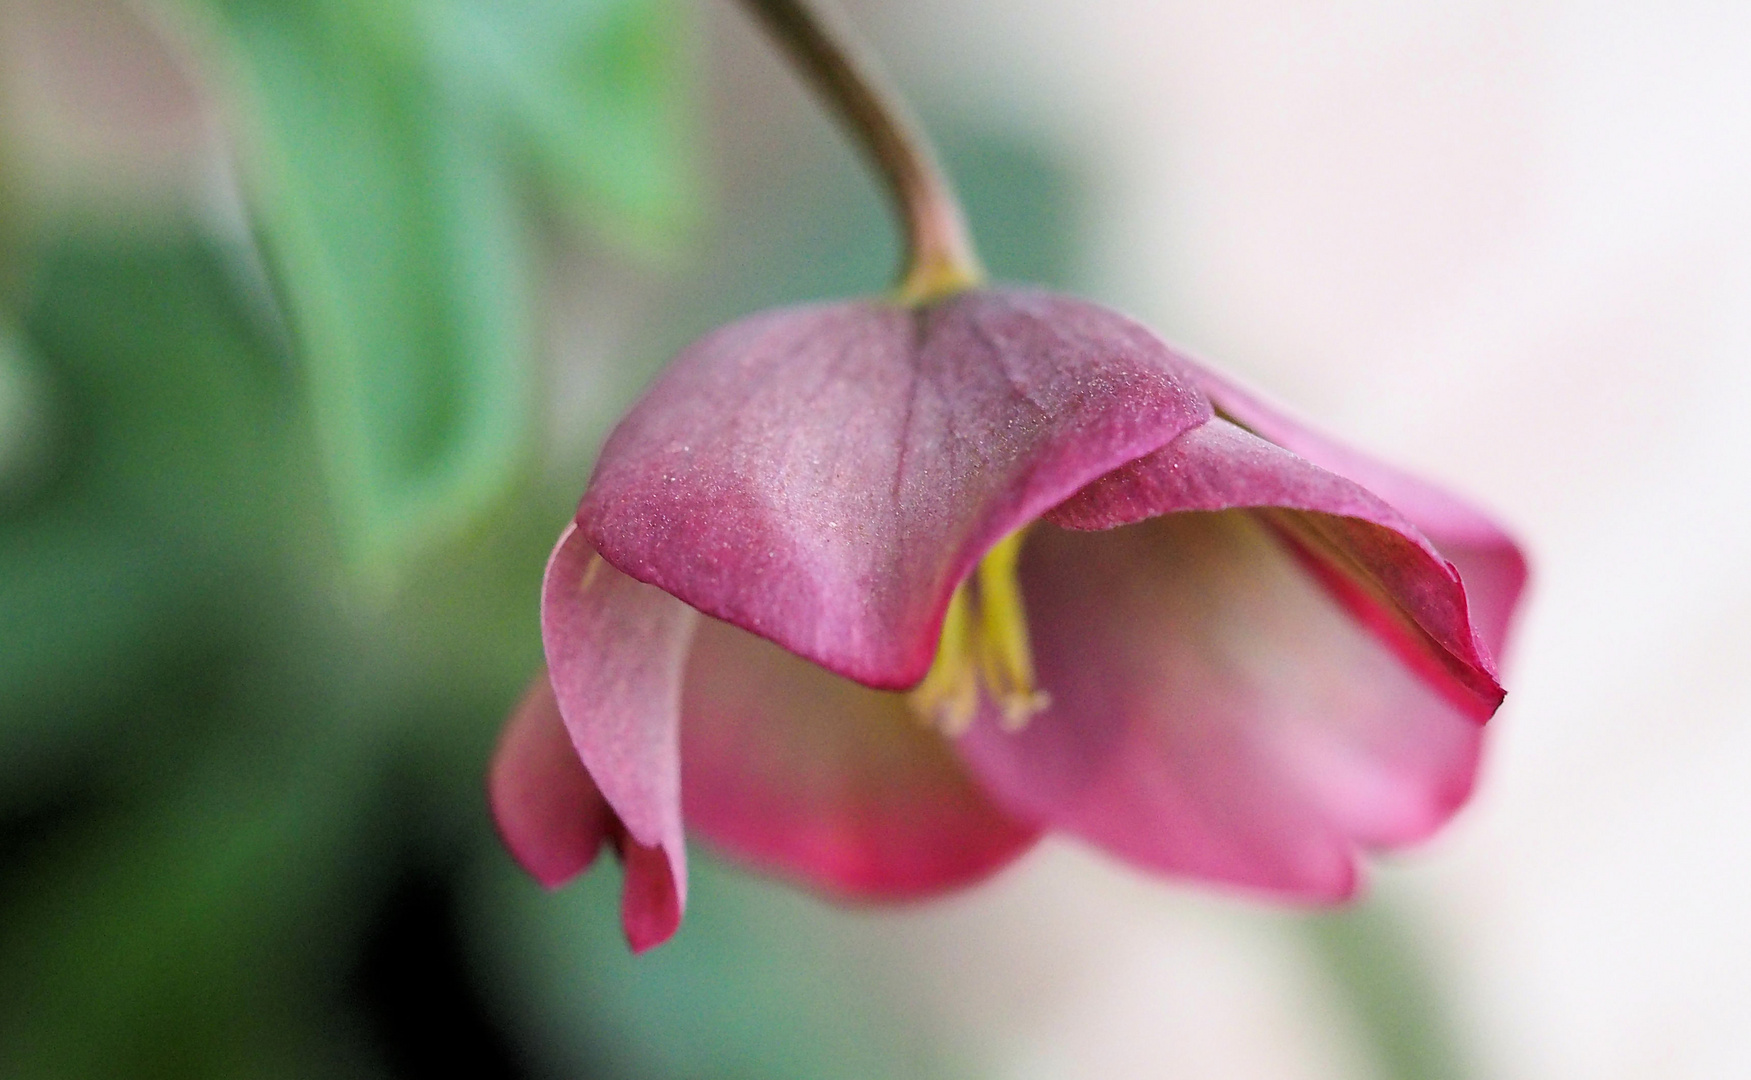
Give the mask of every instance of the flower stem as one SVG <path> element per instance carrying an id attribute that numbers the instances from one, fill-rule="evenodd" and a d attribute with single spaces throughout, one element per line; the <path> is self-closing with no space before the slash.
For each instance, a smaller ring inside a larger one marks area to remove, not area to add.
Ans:
<path id="1" fill-rule="evenodd" d="M 925 304 L 980 284 L 984 277 L 959 203 L 926 138 L 911 120 L 902 100 L 882 83 L 871 60 L 840 20 L 830 20 L 811 0 L 742 0 L 832 109 L 879 173 L 902 220 L 906 250 L 897 292 L 902 303 Z"/>

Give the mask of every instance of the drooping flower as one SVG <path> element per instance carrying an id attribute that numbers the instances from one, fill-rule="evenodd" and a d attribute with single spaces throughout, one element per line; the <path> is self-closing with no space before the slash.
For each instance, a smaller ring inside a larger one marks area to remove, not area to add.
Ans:
<path id="1" fill-rule="evenodd" d="M 1503 699 L 1495 667 L 1526 572 L 1517 546 L 1484 516 L 1434 488 L 1322 438 L 1119 315 L 1057 294 L 969 289 L 930 303 L 852 302 L 764 312 L 716 331 L 683 352 L 614 431 L 546 573 L 541 616 L 548 666 L 508 725 L 490 779 L 494 811 L 509 848 L 539 880 L 556 886 L 612 842 L 626 864 L 623 922 L 635 950 L 662 942 L 678 927 L 687 892 L 683 822 L 735 859 L 834 895 L 886 898 L 926 895 L 977 881 L 1017 857 L 1046 829 L 1074 835 L 1137 866 L 1311 902 L 1344 899 L 1356 889 L 1359 852 L 1422 839 L 1458 809 L 1472 787 L 1483 724 Z"/>

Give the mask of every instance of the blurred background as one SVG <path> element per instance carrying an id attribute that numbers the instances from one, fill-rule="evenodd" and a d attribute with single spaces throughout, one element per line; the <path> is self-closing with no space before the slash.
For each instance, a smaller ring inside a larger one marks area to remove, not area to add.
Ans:
<path id="1" fill-rule="evenodd" d="M 1055 841 L 980 890 L 918 908 L 841 909 L 698 859 L 688 921 L 671 945 L 634 961 L 619 938 L 612 861 L 554 895 L 525 879 L 493 840 L 481 778 L 500 720 L 538 663 L 538 576 L 610 423 L 674 350 L 712 325 L 762 306 L 884 288 L 896 255 L 882 203 L 848 148 L 729 0 L 0 0 L 0 1077 L 701 1077 L 1665 1078 L 1751 1075 L 1751 784 L 1751 63 L 1751 7 L 1708 2 L 1180 0 L 868 0 L 848 5 L 936 135 L 996 275 L 1071 289 L 1121 308 L 1361 445 L 1491 505 L 1530 546 L 1536 574 L 1477 799 L 1434 843 L 1377 864 L 1367 901 L 1340 913 L 1288 913 L 1140 875 Z"/>

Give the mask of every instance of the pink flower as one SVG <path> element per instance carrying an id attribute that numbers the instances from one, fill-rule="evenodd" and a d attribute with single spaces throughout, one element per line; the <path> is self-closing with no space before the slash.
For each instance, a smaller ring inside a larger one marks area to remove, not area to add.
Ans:
<path id="1" fill-rule="evenodd" d="M 542 615 L 548 669 L 510 721 L 492 770 L 491 797 L 501 832 L 520 862 L 550 887 L 585 869 L 606 839 L 626 861 L 623 924 L 635 950 L 661 943 L 679 926 L 687 887 L 682 821 L 741 862 L 842 897 L 924 896 L 977 881 L 1020 855 L 1046 828 L 1074 835 L 1140 867 L 1304 901 L 1339 901 L 1357 888 L 1359 851 L 1420 840 L 1452 815 L 1472 790 L 1483 725 L 1503 699 L 1494 664 L 1526 573 L 1517 546 L 1485 517 L 1440 491 L 1323 439 L 1120 316 L 1078 300 L 1033 291 L 973 290 L 919 309 L 874 300 L 768 311 L 715 331 L 684 352 L 615 430 L 546 571 Z"/>

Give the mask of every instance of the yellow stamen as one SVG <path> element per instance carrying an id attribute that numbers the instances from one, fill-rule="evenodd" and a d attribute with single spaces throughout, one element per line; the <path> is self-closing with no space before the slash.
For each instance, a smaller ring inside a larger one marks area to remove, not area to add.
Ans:
<path id="1" fill-rule="evenodd" d="M 1049 704 L 1049 696 L 1036 688 L 1024 606 L 1015 576 L 1023 535 L 1019 530 L 992 548 L 971 575 L 953 594 L 946 614 L 936 656 L 926 677 L 908 696 L 915 713 L 953 737 L 969 728 L 977 712 L 981 691 L 1000 709 L 1004 730 L 1017 731 Z"/>
<path id="2" fill-rule="evenodd" d="M 973 636 L 974 627 L 968 615 L 969 604 L 965 588 L 961 586 L 952 596 L 946 612 L 936 656 L 926 677 L 909 695 L 911 705 L 925 721 L 934 723 L 950 735 L 958 735 L 969 727 L 976 712 L 978 701 L 977 669 L 973 662 L 974 646 Z"/>

